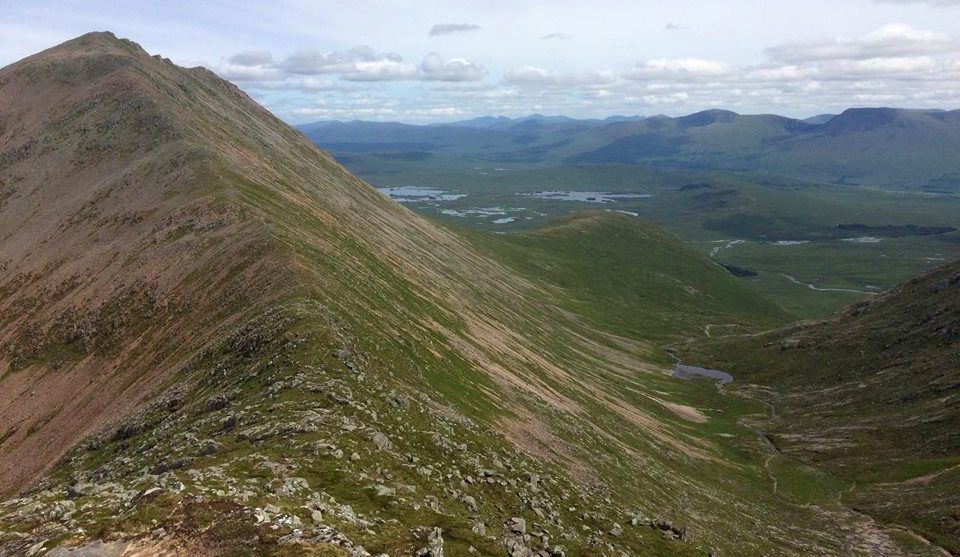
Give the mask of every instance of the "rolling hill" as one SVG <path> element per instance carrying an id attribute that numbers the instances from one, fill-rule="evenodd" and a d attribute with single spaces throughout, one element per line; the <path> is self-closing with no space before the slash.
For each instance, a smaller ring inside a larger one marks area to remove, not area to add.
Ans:
<path id="1" fill-rule="evenodd" d="M 203 68 L 184 69 L 108 33 L 90 33 L 0 69 L 0 484 L 0 554 L 27 555 L 505 555 L 876 555 L 935 555 L 936 547 L 900 538 L 898 532 L 833 501 L 802 504 L 782 497 L 778 489 L 797 484 L 788 463 L 782 476 L 770 477 L 768 449 L 744 420 L 764 410 L 759 402 L 727 397 L 710 385 L 673 378 L 662 347 L 697 335 L 717 318 L 750 331 L 781 324 L 785 316 L 713 264 L 652 225 L 620 215 L 590 213 L 518 239 L 462 234 L 424 219 L 375 191 L 234 87 Z M 615 275 L 608 281 L 585 281 L 585 261 L 604 260 L 597 273 Z M 668 320 L 670 306 L 687 307 L 684 317 Z"/>

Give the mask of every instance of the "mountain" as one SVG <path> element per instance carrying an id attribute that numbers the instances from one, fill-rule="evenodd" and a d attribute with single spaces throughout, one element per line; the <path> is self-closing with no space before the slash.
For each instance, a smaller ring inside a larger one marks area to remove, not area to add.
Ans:
<path id="1" fill-rule="evenodd" d="M 826 113 L 824 114 L 820 114 L 809 117 L 802 120 L 805 123 L 813 125 L 821 125 L 826 123 L 836 116 L 836 114 L 830 114 Z"/>
<path id="2" fill-rule="evenodd" d="M 548 118 L 535 115 L 525 119 L 496 122 L 484 127 L 444 125 L 402 127 L 404 136 L 389 145 L 393 151 L 429 151 L 432 156 L 442 155 L 502 163 L 636 164 L 648 167 L 755 172 L 801 180 L 850 184 L 869 184 L 923 186 L 953 176 L 960 171 L 955 153 L 960 146 L 960 111 L 913 110 L 885 108 L 852 108 L 836 116 L 828 115 L 802 120 L 773 115 L 742 115 L 726 110 L 708 110 L 681 117 L 656 116 L 640 119 L 574 120 L 562 117 Z M 332 149 L 334 153 L 363 151 L 376 152 L 384 136 L 370 123 L 354 123 L 338 128 L 307 125 L 300 128 L 318 145 Z M 423 129 L 430 129 L 429 141 L 423 140 Z"/>
<path id="3" fill-rule="evenodd" d="M 767 425 L 770 439 L 781 452 L 828 470 L 852 484 L 842 501 L 886 522 L 906 526 L 957 554 L 960 549 L 960 370 L 960 262 L 953 262 L 870 300 L 855 305 L 826 321 L 805 323 L 750 337 L 730 337 L 689 348 L 683 359 L 733 373 L 743 392 L 768 402 L 775 413 Z"/>
<path id="4" fill-rule="evenodd" d="M 496 124 L 513 121 L 509 118 L 504 116 L 499 116 L 495 117 L 491 116 L 484 116 L 471 119 L 447 123 L 434 124 L 432 125 L 439 126 L 464 127 L 477 128 L 488 128 Z"/>
<path id="5" fill-rule="evenodd" d="M 0 69 L 0 449 L 0 545 L 2 555 L 504 555 L 821 555 L 935 554 L 887 526 L 831 501 L 799 504 L 781 497 L 782 490 L 806 485 L 788 462 L 779 476 L 769 471 L 770 454 L 747 420 L 763 408 L 759 402 L 731 398 L 711 385 L 675 378 L 663 349 L 721 325 L 750 332 L 780 326 L 786 317 L 716 265 L 649 223 L 620 213 L 579 214 L 516 238 L 456 231 L 419 217 L 359 180 L 232 85 L 201 68 L 183 69 L 109 33 L 91 33 Z"/>

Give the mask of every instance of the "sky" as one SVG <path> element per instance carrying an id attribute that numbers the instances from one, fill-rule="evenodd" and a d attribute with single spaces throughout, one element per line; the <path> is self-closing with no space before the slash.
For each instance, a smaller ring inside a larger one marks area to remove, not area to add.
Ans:
<path id="1" fill-rule="evenodd" d="M 585 118 L 615 115 L 680 115 L 713 108 L 801 117 L 865 106 L 960 109 L 960 0 L 591 0 L 473 0 L 278 0 L 274 1 L 188 0 L 141 1 L 99 0 L 0 0 L 0 66 L 87 32 L 109 30 L 183 66 L 205 66 L 233 82 L 286 121 L 295 124 L 319 120 L 382 120 L 423 123 L 459 120 L 486 115 L 520 116 L 537 113 Z"/>

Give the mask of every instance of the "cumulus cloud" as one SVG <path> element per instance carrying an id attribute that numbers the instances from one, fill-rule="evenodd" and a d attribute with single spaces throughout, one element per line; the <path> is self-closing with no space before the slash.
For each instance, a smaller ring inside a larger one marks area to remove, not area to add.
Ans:
<path id="1" fill-rule="evenodd" d="M 275 68 L 269 66 L 259 65 L 240 65 L 227 62 L 215 68 L 216 73 L 221 77 L 228 80 L 240 83 L 251 82 L 259 82 L 274 81 L 283 78 L 283 73 Z"/>
<path id="2" fill-rule="evenodd" d="M 803 42 L 793 42 L 768 48 L 765 52 L 770 59 L 789 63 L 844 59 L 865 59 L 887 57 L 897 57 L 948 52 L 958 49 L 958 42 L 944 33 L 916 29 L 910 26 L 901 24 L 888 24 L 873 32 L 858 38 L 837 38 Z"/>
<path id="3" fill-rule="evenodd" d="M 655 59 L 646 61 L 636 65 L 622 74 L 625 79 L 638 81 L 669 78 L 670 79 L 682 79 L 715 78 L 729 75 L 734 71 L 734 67 L 727 63 L 719 61 L 694 58 L 680 58 L 678 59 Z"/>
<path id="4" fill-rule="evenodd" d="M 534 66 L 523 66 L 508 70 L 503 77 L 505 82 L 513 85 L 543 87 L 561 87 L 601 85 L 610 83 L 615 80 L 615 76 L 612 72 L 604 71 L 581 73 L 561 73 Z"/>
<path id="5" fill-rule="evenodd" d="M 477 31 L 481 29 L 480 25 L 467 23 L 444 23 L 440 24 L 434 24 L 429 31 L 428 36 L 436 36 L 455 33 Z"/>
<path id="6" fill-rule="evenodd" d="M 444 81 L 448 82 L 475 81 L 483 79 L 489 73 L 483 66 L 462 58 L 443 59 L 437 52 L 432 52 L 425 57 L 419 68 L 419 78 L 426 81 Z"/>
<path id="7" fill-rule="evenodd" d="M 242 83 L 255 84 L 256 89 L 273 90 L 292 90 L 307 92 L 334 90 L 340 88 L 334 80 L 317 78 L 328 74 L 346 82 L 366 82 L 415 80 L 439 82 L 464 82 L 481 80 L 490 73 L 484 66 L 463 58 L 445 59 L 435 52 L 428 54 L 419 66 L 405 61 L 399 54 L 388 52 L 379 52 L 368 46 L 360 46 L 345 51 L 333 52 L 314 50 L 300 50 L 276 62 L 270 52 L 241 52 L 230 57 L 215 69 L 222 77 Z"/>
<path id="8" fill-rule="evenodd" d="M 342 52 L 324 52 L 316 50 L 306 50 L 295 52 L 278 64 L 279 68 L 291 74 L 304 75 L 313 75 L 335 73 L 350 75 L 386 73 L 384 74 L 410 72 L 412 65 L 404 64 L 401 55 L 394 53 L 380 53 L 368 46 L 359 46 Z"/>

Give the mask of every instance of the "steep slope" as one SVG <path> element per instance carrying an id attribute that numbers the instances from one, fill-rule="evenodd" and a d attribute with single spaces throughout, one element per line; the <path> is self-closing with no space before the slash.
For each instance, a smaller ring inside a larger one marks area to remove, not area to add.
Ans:
<path id="1" fill-rule="evenodd" d="M 522 276 L 474 243 L 411 213 L 356 179 L 233 86 L 202 69 L 183 69 L 103 32 L 76 39 L 0 70 L 0 240 L 1 276 L 0 368 L 2 492 L 23 495 L 0 504 L 0 554 L 38 554 L 55 545 L 115 544 L 95 551 L 188 554 L 441 555 L 534 555 L 701 555 L 711 550 L 740 555 L 873 554 L 874 528 L 847 512 L 842 526 L 864 534 L 853 547 L 834 515 L 782 501 L 771 489 L 762 465 L 765 456 L 752 430 L 736 422 L 752 403 L 730 403 L 712 388 L 671 379 L 655 342 L 626 337 L 566 310 L 543 276 Z"/>
<path id="2" fill-rule="evenodd" d="M 769 425 L 772 440 L 782 452 L 822 467 L 856 484 L 843 500 L 879 519 L 915 529 L 955 553 L 960 550 L 960 410 L 960 262 L 951 263 L 875 298 L 853 306 L 830 320 L 804 324 L 752 337 L 733 337 L 688 349 L 684 359 L 733 372 L 738 381 L 763 386 L 754 395 L 773 404 L 779 417 Z"/>
<path id="3" fill-rule="evenodd" d="M 213 82 L 203 71 L 180 72 L 161 60 L 144 63 L 140 48 L 105 36 L 93 35 L 3 69 L 0 75 L 0 268 L 0 368 L 4 385 L 0 392 L 0 423 L 4 423 L 0 453 L 0 492 L 24 487 L 80 439 L 138 405 L 193 354 L 243 315 L 252 313 L 293 286 L 288 257 L 272 247 L 275 241 L 251 213 L 230 202 L 227 184 L 209 163 L 210 147 L 199 140 L 199 133 L 218 133 L 216 106 L 203 114 L 211 121 L 184 120 L 177 113 L 225 94 L 237 109 L 251 110 L 238 91 Z"/>

